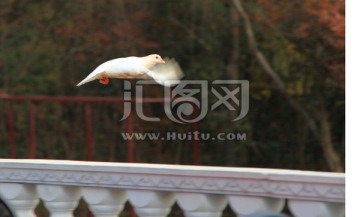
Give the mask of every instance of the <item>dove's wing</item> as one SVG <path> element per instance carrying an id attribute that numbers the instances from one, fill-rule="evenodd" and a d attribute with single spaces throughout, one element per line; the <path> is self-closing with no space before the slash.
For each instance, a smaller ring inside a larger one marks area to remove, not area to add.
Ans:
<path id="1" fill-rule="evenodd" d="M 174 59 L 165 58 L 165 63 L 163 64 L 158 64 L 151 68 L 151 70 L 144 76 L 141 78 L 148 79 L 150 78 L 153 79 L 158 83 L 164 86 L 172 86 L 180 83 L 180 79 L 184 76 L 182 70 L 176 60 Z"/>

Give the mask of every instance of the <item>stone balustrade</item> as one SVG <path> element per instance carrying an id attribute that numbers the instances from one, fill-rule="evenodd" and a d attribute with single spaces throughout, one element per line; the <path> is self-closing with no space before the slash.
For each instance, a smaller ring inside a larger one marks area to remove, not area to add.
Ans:
<path id="1" fill-rule="evenodd" d="M 7 205 L 15 217 L 35 217 L 34 210 L 41 199 L 52 217 L 70 217 L 82 197 L 95 217 L 118 217 L 127 201 L 133 206 L 136 213 L 139 217 L 167 217 L 176 202 L 186 217 L 221 217 L 224 209 L 228 204 L 237 216 L 241 217 L 264 211 L 270 211 L 281 212 L 286 204 L 292 215 L 296 217 L 344 217 L 345 195 L 345 175 L 341 173 L 335 173 L 255 168 L 238 168 L 194 166 L 148 164 L 91 162 L 53 160 L 23 160 L 1 159 L 0 164 L 0 197 Z"/>

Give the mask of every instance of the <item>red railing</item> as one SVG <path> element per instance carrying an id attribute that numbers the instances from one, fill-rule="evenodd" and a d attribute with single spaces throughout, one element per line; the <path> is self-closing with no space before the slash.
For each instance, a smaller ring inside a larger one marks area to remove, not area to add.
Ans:
<path id="1" fill-rule="evenodd" d="M 94 149 L 92 137 L 91 105 L 97 103 L 106 103 L 115 104 L 127 102 L 137 103 L 135 98 L 128 99 L 112 97 L 78 97 L 56 96 L 28 96 L 8 95 L 2 94 L 0 97 L 0 101 L 6 101 L 10 102 L 5 109 L 5 115 L 6 117 L 10 149 L 9 154 L 12 159 L 17 157 L 16 137 L 14 117 L 14 111 L 13 102 L 25 102 L 29 103 L 29 158 L 36 159 L 36 143 L 37 145 L 36 136 L 36 103 L 41 102 L 68 103 L 67 102 L 83 103 L 85 107 L 85 130 L 86 152 L 86 160 L 91 161 L 94 159 Z M 198 165 L 199 163 L 199 141 L 193 138 L 192 143 L 192 158 L 193 164 Z M 127 143 L 127 162 L 134 162 L 134 141 L 130 139 L 126 141 Z M 163 103 L 168 102 L 172 99 L 156 98 L 142 98 L 142 103 Z M 127 134 L 133 133 L 133 119 L 131 114 L 125 121 Z M 198 122 L 192 123 L 192 130 L 197 132 L 199 127 Z M 194 99 L 190 98 L 183 100 L 191 102 Z"/>

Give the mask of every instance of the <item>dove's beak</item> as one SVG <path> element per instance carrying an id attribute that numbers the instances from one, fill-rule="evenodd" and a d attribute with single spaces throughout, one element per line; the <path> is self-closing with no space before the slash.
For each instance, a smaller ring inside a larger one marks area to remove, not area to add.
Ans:
<path id="1" fill-rule="evenodd" d="M 162 59 L 161 58 L 161 63 L 165 63 L 166 62 Z"/>

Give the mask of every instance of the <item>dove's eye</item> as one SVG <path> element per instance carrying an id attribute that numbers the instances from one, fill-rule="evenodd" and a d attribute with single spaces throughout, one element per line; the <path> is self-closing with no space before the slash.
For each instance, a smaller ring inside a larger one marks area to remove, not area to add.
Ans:
<path id="1" fill-rule="evenodd" d="M 157 56 L 154 58 L 159 59 L 159 57 Z"/>

